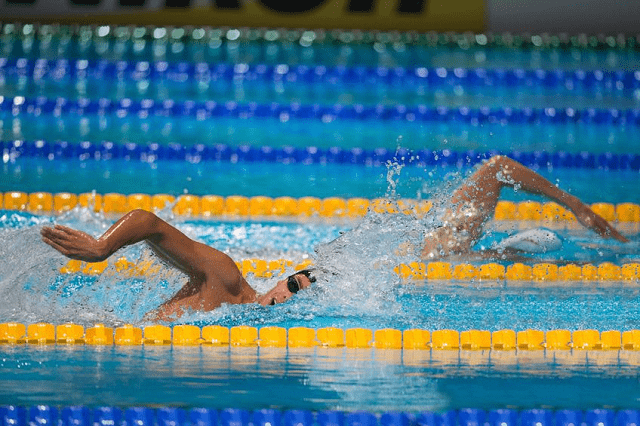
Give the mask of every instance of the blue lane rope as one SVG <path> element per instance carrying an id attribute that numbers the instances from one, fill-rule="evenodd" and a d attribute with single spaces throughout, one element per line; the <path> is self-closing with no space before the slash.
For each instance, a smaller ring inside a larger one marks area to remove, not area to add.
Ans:
<path id="1" fill-rule="evenodd" d="M 84 406 L 57 407 L 46 405 L 29 406 L 0 406 L 0 425 L 26 426 L 33 423 L 42 426 L 82 426 L 105 425 L 124 426 L 128 425 L 149 426 L 353 426 L 470 426 L 478 425 L 503 426 L 564 426 L 573 425 L 596 426 L 634 426 L 640 423 L 640 410 L 591 409 L 587 410 L 563 410 L 533 409 L 523 410 L 503 409 L 485 410 L 469 408 L 438 413 L 425 411 L 411 413 L 398 411 L 375 414 L 367 411 L 345 412 L 340 411 L 280 410 L 270 408 L 253 410 L 227 408 L 221 410 L 202 408 L 185 409 L 173 407 L 150 408 L 144 407 L 132 407 L 124 409 L 110 406 L 91 408 Z"/>
<path id="2" fill-rule="evenodd" d="M 528 87 L 538 89 L 578 91 L 632 92 L 640 88 L 640 71 L 569 70 L 460 68 L 396 67 L 303 65 L 230 63 L 182 62 L 117 61 L 76 59 L 56 59 L 0 58 L 0 73 L 7 76 L 30 77 L 35 81 L 70 82 L 80 79 L 142 81 L 146 80 L 172 82 L 184 85 L 195 85 L 202 81 L 251 82 L 273 83 L 277 81 L 335 85 L 345 84 L 382 85 L 399 89 L 427 84 L 431 87 L 452 86 L 475 87 Z"/>
<path id="3" fill-rule="evenodd" d="M 366 166 L 381 166 L 391 162 L 421 167 L 434 166 L 449 166 L 461 168 L 474 165 L 492 156 L 500 154 L 505 155 L 535 169 L 551 167 L 556 168 L 619 170 L 640 171 L 640 154 L 619 154 L 607 152 L 599 154 L 584 152 L 573 153 L 562 151 L 550 153 L 543 151 L 523 152 L 479 151 L 431 150 L 427 149 L 419 150 L 377 148 L 373 149 L 331 147 L 326 149 L 315 147 L 278 147 L 245 145 L 233 146 L 222 144 L 209 145 L 199 144 L 187 146 L 178 143 L 162 144 L 155 143 L 139 144 L 131 142 L 121 144 L 108 141 L 96 143 L 85 141 L 74 143 L 63 141 L 48 142 L 43 140 L 29 141 L 16 140 L 14 141 L 0 141 L 0 155 L 15 159 L 22 157 L 32 158 L 57 159 L 73 159 L 82 161 L 119 159 L 131 161 L 153 162 L 158 161 L 186 161 L 191 163 L 210 162 L 253 162 L 319 164 L 348 164 Z"/>
<path id="4" fill-rule="evenodd" d="M 640 126 L 640 109 L 605 109 L 589 108 L 585 109 L 563 108 L 530 108 L 490 107 L 474 108 L 462 107 L 454 108 L 399 104 L 388 106 L 380 104 L 369 106 L 360 104 L 350 105 L 335 104 L 329 105 L 293 103 L 289 104 L 272 103 L 262 104 L 253 102 L 243 103 L 232 101 L 221 103 L 213 101 L 198 102 L 194 101 L 177 102 L 170 99 L 159 101 L 148 99 L 137 100 L 126 98 L 115 101 L 106 98 L 92 99 L 85 98 L 74 100 L 61 97 L 53 99 L 45 97 L 27 98 L 22 96 L 10 97 L 0 97 L 0 112 L 10 113 L 14 117 L 21 114 L 88 115 L 108 115 L 115 114 L 120 118 L 135 116 L 142 118 L 157 116 L 164 117 L 189 117 L 200 120 L 219 117 L 228 118 L 258 118 L 320 120 L 327 122 L 336 120 L 385 121 L 465 123 L 476 125 L 488 123 L 515 124 L 554 124 L 573 123 Z"/>

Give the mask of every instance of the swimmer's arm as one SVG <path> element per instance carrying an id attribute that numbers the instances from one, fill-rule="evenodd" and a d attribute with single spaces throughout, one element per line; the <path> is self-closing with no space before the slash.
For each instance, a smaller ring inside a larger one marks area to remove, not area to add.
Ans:
<path id="1" fill-rule="evenodd" d="M 571 209 L 581 202 L 576 197 L 561 190 L 539 174 L 517 162 L 507 157 L 499 155 L 493 157 L 475 172 L 454 194 L 452 200 L 455 203 L 462 201 L 472 202 L 476 204 L 487 204 L 495 206 L 503 186 L 516 187 L 532 194 L 543 195 Z"/>
<path id="2" fill-rule="evenodd" d="M 157 254 L 177 268 L 192 277 L 202 279 L 211 267 L 231 268 L 232 261 L 225 255 L 210 247 L 192 240 L 180 231 L 152 213 L 142 210 L 134 210 L 121 218 L 97 239 L 83 232 L 59 225 L 53 228 L 47 227 L 43 228 L 42 235 L 43 241 L 71 259 L 93 262 L 101 261 L 106 259 L 122 247 L 140 242 L 145 240 Z"/>
<path id="3" fill-rule="evenodd" d="M 588 206 L 576 197 L 562 190 L 534 171 L 505 156 L 494 156 L 471 176 L 468 181 L 457 190 L 452 199 L 453 202 L 466 201 L 482 206 L 494 208 L 500 193 L 500 189 L 505 186 L 516 187 L 530 193 L 546 196 L 571 210 L 579 222 L 604 237 L 611 237 L 623 242 L 629 241 L 623 236 L 610 224 L 604 219 L 598 215 Z"/>

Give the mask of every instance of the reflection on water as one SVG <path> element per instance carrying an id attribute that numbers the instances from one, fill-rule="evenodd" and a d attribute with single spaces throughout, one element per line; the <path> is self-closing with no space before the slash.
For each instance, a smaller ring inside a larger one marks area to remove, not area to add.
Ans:
<path id="1" fill-rule="evenodd" d="M 640 408 L 640 388 L 637 382 L 637 370 L 640 365 L 640 354 L 632 351 L 441 351 L 322 348 L 192 347 L 162 347 L 16 346 L 1 345 L 0 350 L 0 397 L 5 404 L 106 405 L 126 406 L 147 405 L 167 405 L 184 407 L 310 409 L 367 410 L 377 412 L 396 410 L 444 410 L 467 407 L 492 408 L 499 406 L 591 409 L 597 407 Z"/>

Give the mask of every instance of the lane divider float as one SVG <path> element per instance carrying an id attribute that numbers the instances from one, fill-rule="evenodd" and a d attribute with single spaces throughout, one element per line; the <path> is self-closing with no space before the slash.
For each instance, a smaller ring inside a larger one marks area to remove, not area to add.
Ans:
<path id="1" fill-rule="evenodd" d="M 63 59 L 0 57 L 0 72 L 9 79 L 26 77 L 41 83 L 55 83 L 57 88 L 66 83 L 71 87 L 78 79 L 84 81 L 124 81 L 133 84 L 144 80 L 153 85 L 155 82 L 174 83 L 180 88 L 195 87 L 205 81 L 227 82 L 237 84 L 243 81 L 255 85 L 268 85 L 277 82 L 302 82 L 307 84 L 326 85 L 328 90 L 336 90 L 336 85 L 347 92 L 352 85 L 363 84 L 385 88 L 391 92 L 417 91 L 416 87 L 427 85 L 431 87 L 453 86 L 472 87 L 507 87 L 514 89 L 523 86 L 545 88 L 567 92 L 577 91 L 618 92 L 640 89 L 640 72 L 620 70 L 548 70 L 539 68 L 525 69 L 458 68 L 401 66 L 392 67 L 376 66 L 354 66 L 298 65 L 286 64 L 217 62 L 213 64 L 202 62 L 135 61 L 125 60 L 111 61 L 107 60 Z"/>
<path id="2" fill-rule="evenodd" d="M 542 426 L 567 425 L 602 426 L 634 426 L 640 423 L 640 410 L 622 409 L 555 410 L 534 408 L 521 410 L 506 408 L 486 410 L 472 408 L 465 408 L 440 412 L 422 411 L 414 412 L 386 411 L 379 413 L 364 411 L 347 412 L 332 410 L 313 411 L 300 409 L 280 410 L 269 408 L 251 410 L 231 408 L 219 409 L 202 408 L 154 407 L 133 407 L 121 408 L 113 406 L 89 407 L 80 405 L 60 407 L 41 404 L 29 407 L 19 406 L 0 406 L 0 414 L 7 425 L 38 424 L 42 426 L 72 425 L 81 426 L 92 426 L 96 424 L 152 426 L 184 426 L 188 425 L 211 426 L 427 426 L 435 425 L 450 426 L 498 425 L 503 426 L 533 425 Z"/>
<path id="3" fill-rule="evenodd" d="M 49 99 L 45 97 L 27 98 L 23 96 L 5 97 L 0 96 L 0 111 L 8 111 L 16 118 L 21 114 L 31 115 L 52 114 L 57 116 L 97 114 L 101 116 L 114 115 L 123 118 L 129 115 L 140 118 L 151 117 L 191 117 L 199 119 L 220 117 L 235 118 L 259 118 L 316 120 L 326 122 L 338 120 L 429 122 L 452 122 L 476 125 L 485 123 L 520 124 L 544 124 L 579 123 L 640 126 L 640 109 L 594 108 L 583 109 L 552 107 L 541 108 L 493 107 L 472 108 L 466 107 L 436 107 L 423 104 L 412 105 L 398 104 L 391 106 L 380 104 L 369 106 L 361 104 L 351 105 L 336 104 L 325 106 L 317 104 L 283 103 L 260 104 L 256 103 L 240 103 L 233 101 L 222 103 L 211 101 L 202 102 L 188 101 L 183 102 L 167 99 L 158 105 L 151 99 L 134 100 L 127 98 L 117 102 L 107 98 L 74 100 L 61 97 Z"/>
<path id="4" fill-rule="evenodd" d="M 492 262 L 480 264 L 440 262 L 412 262 L 395 267 L 394 270 L 402 279 L 435 281 L 450 280 L 466 282 L 473 281 L 544 282 L 550 283 L 557 282 L 610 282 L 614 281 L 636 283 L 640 280 L 640 263 L 626 263 L 619 265 L 610 262 L 606 262 L 596 265 L 590 263 L 581 265 L 572 263 L 561 265 L 543 262 L 530 265 L 522 263 L 515 263 L 507 265 Z"/>
<path id="5" fill-rule="evenodd" d="M 324 327 L 324 328 L 264 326 L 259 328 L 243 325 L 228 327 L 217 325 L 198 326 L 186 324 L 170 326 L 156 324 L 140 327 L 129 324 L 114 328 L 99 323 L 85 329 L 82 325 L 70 324 L 35 323 L 27 325 L 10 322 L 0 324 L 0 344 L 117 345 L 124 346 L 157 345 L 192 346 L 201 345 L 253 347 L 329 347 L 430 350 L 495 350 L 502 351 L 525 350 L 640 350 L 640 330 L 634 329 L 622 331 L 616 330 L 599 331 L 592 329 L 577 330 L 559 329 L 545 331 L 531 329 L 518 331 L 510 329 L 492 331 L 475 329 L 460 331 L 449 329 L 432 330 L 416 329 L 401 330 L 390 328 L 381 329 Z"/>
<path id="6" fill-rule="evenodd" d="M 439 150 L 422 149 L 410 150 L 405 148 L 391 149 L 380 147 L 372 149 L 331 147 L 321 148 L 313 146 L 301 147 L 286 146 L 278 147 L 267 146 L 214 144 L 199 144 L 185 145 L 175 142 L 165 144 L 103 141 L 95 143 L 89 141 L 71 142 L 67 141 L 25 140 L 0 141 L 0 153 L 4 157 L 15 160 L 21 157 L 46 159 L 50 161 L 57 159 L 88 161 L 123 160 L 150 163 L 158 161 L 186 161 L 190 163 L 211 162 L 249 163 L 260 162 L 270 163 L 329 164 L 341 164 L 371 167 L 385 166 L 390 163 L 419 167 L 436 166 L 463 168 L 473 166 L 486 159 L 498 154 L 507 156 L 531 168 L 538 169 L 551 167 L 556 168 L 640 171 L 640 154 L 603 152 L 597 154 L 586 151 L 576 152 L 557 151 L 550 153 L 543 151 L 516 151 L 504 152 L 493 150 L 484 152 L 472 150 L 458 151 L 449 149 Z M 640 124 L 640 109 L 636 114 Z"/>
<path id="7" fill-rule="evenodd" d="M 129 277 L 140 277 L 153 275 L 159 273 L 161 269 L 161 265 L 151 260 L 143 260 L 139 262 L 133 262 L 122 256 L 114 260 L 106 260 L 99 262 L 85 262 L 77 260 L 69 260 L 58 272 L 65 274 L 100 275 L 104 273 L 119 274 Z M 312 266 L 313 262 L 308 259 L 300 261 L 296 261 L 285 259 L 274 259 L 270 260 L 260 259 L 244 259 L 235 263 L 245 277 L 249 274 L 262 278 L 276 277 L 284 275 L 287 271 L 291 272 L 308 268 Z"/>
<path id="8" fill-rule="evenodd" d="M 141 209 L 153 212 L 168 208 L 175 214 L 181 216 L 208 218 L 243 218 L 275 216 L 285 218 L 361 218 L 370 211 L 377 213 L 402 213 L 420 216 L 429 212 L 433 204 L 428 200 L 404 199 L 394 200 L 382 198 L 373 199 L 332 197 L 322 198 L 310 196 L 296 198 L 285 196 L 280 197 L 256 196 L 250 197 L 238 195 L 225 196 L 215 195 L 181 195 L 177 197 L 167 194 L 131 194 L 109 193 L 105 194 L 89 193 L 76 194 L 65 192 L 60 193 L 11 191 L 0 195 L 2 199 L 1 207 L 7 210 L 17 210 L 43 214 L 60 214 L 78 207 L 91 207 L 97 212 L 112 214 L 123 214 L 136 209 Z M 496 207 L 494 219 L 501 221 L 523 221 L 576 222 L 575 216 L 564 207 L 554 202 L 521 201 L 523 202 L 499 201 Z M 592 209 L 608 221 L 623 223 L 640 223 L 640 204 L 624 202 L 619 204 L 607 203 L 595 203 L 591 205 Z"/>
<path id="9" fill-rule="evenodd" d="M 640 263 L 631 262 L 619 265 L 609 262 L 604 262 L 597 265 L 591 264 L 570 264 L 559 265 L 543 262 L 531 264 L 515 263 L 507 265 L 492 262 L 479 264 L 442 262 L 420 262 L 416 261 L 398 265 L 393 270 L 402 280 L 439 281 L 455 281 L 466 282 L 473 281 L 546 282 L 620 282 L 637 283 L 640 279 Z M 60 273 L 67 274 L 99 275 L 107 272 L 121 274 L 125 276 L 149 276 L 157 273 L 162 269 L 160 265 L 150 260 L 145 260 L 135 263 L 123 256 L 111 261 L 107 260 L 100 262 L 84 262 L 76 260 L 70 260 L 60 269 Z M 283 259 L 261 259 L 253 258 L 237 261 L 236 265 L 246 278 L 249 274 L 259 278 L 279 277 L 295 271 L 313 267 L 313 261 L 309 259 L 298 261 Z"/>

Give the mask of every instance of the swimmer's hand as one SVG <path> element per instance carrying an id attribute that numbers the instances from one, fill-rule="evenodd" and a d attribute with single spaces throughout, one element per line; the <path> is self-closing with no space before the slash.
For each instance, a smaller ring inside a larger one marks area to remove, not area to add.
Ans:
<path id="1" fill-rule="evenodd" d="M 571 209 L 579 222 L 584 226 L 594 231 L 605 238 L 613 238 L 621 242 L 628 242 L 629 240 L 621 234 L 606 220 L 593 211 L 589 206 L 579 201 L 577 205 L 572 207 Z"/>
<path id="2" fill-rule="evenodd" d="M 55 227 L 44 227 L 41 231 L 42 240 L 62 254 L 71 259 L 89 262 L 97 262 L 105 260 L 108 256 L 108 253 L 102 242 L 83 232 L 60 225 L 55 225 Z"/>

